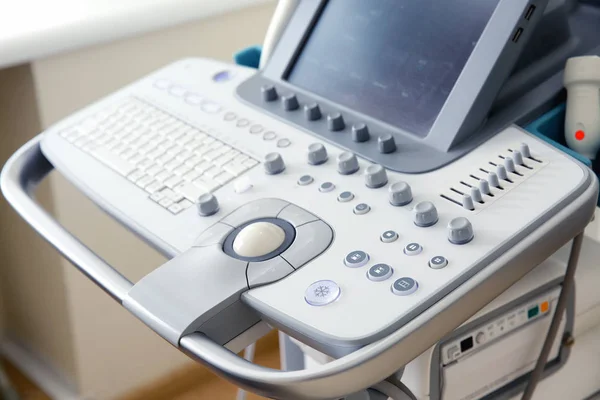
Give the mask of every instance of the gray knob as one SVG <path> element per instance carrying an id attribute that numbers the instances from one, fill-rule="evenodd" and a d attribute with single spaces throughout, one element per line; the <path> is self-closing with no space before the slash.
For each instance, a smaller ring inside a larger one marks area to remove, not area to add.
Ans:
<path id="1" fill-rule="evenodd" d="M 312 165 L 319 165 L 324 163 L 327 161 L 328 157 L 327 151 L 324 145 L 320 143 L 314 143 L 308 146 L 308 163 Z"/>
<path id="2" fill-rule="evenodd" d="M 497 165 L 496 169 L 496 173 L 499 179 L 503 180 L 507 180 L 508 178 L 506 168 L 502 165 Z"/>
<path id="3" fill-rule="evenodd" d="M 528 145 L 525 143 L 521 143 L 520 148 L 520 153 L 526 158 L 530 158 L 531 156 L 530 150 Z"/>
<path id="4" fill-rule="evenodd" d="M 283 108 L 287 111 L 291 111 L 295 110 L 299 108 L 299 103 L 297 98 L 295 94 L 290 94 L 285 96 L 281 98 Z"/>
<path id="5" fill-rule="evenodd" d="M 305 115 L 306 119 L 310 121 L 314 121 L 320 119 L 322 116 L 320 108 L 318 104 L 314 103 L 313 104 L 305 105 L 304 110 Z"/>
<path id="6" fill-rule="evenodd" d="M 368 140 L 370 139 L 370 134 L 368 128 L 366 124 L 360 123 L 361 124 L 357 124 L 353 125 L 352 130 L 352 138 L 354 142 L 359 142 L 357 143 L 369 141 Z"/>
<path id="7" fill-rule="evenodd" d="M 344 129 L 345 127 L 345 123 L 343 117 L 340 113 L 335 113 L 333 114 L 329 114 L 327 118 L 328 128 L 331 131 L 339 131 Z"/>
<path id="8" fill-rule="evenodd" d="M 399 181 L 401 182 L 396 182 L 391 185 L 388 190 L 389 198 L 389 202 L 394 206 L 403 206 L 410 203 L 413 199 L 411 187 L 405 182 Z"/>
<path id="9" fill-rule="evenodd" d="M 473 201 L 481 203 L 483 201 L 482 194 L 480 188 L 475 187 L 471 187 L 471 196 L 473 200 Z M 489 186 L 488 189 L 489 191 Z"/>
<path id="10" fill-rule="evenodd" d="M 468 219 L 464 217 L 459 217 L 450 221 L 448 225 L 448 238 L 451 243 L 458 244 L 465 244 L 469 242 L 473 239 L 474 235 L 473 229 L 472 225 Z"/>
<path id="11" fill-rule="evenodd" d="M 479 188 L 481 192 L 482 193 L 488 195 L 490 194 L 490 189 L 488 181 L 482 179 L 482 180 L 479 181 Z"/>
<path id="12" fill-rule="evenodd" d="M 378 145 L 380 153 L 385 154 L 387 154 L 392 153 L 396 151 L 396 144 L 394 138 L 391 134 L 385 134 L 387 135 L 380 136 L 378 140 Z"/>
<path id="13" fill-rule="evenodd" d="M 475 209 L 473 200 L 471 196 L 467 194 L 464 194 L 462 200 L 462 204 L 464 209 L 471 210 L 471 211 Z"/>
<path id="14" fill-rule="evenodd" d="M 219 204 L 217 198 L 212 194 L 208 193 L 208 194 L 201 195 L 198 199 L 197 204 L 197 208 L 199 215 L 204 216 L 209 216 L 215 214 L 219 209 Z"/>
<path id="15" fill-rule="evenodd" d="M 523 156 L 521 152 L 519 151 L 514 151 L 512 155 L 512 158 L 515 164 L 518 165 L 524 165 Z"/>
<path id="16" fill-rule="evenodd" d="M 504 166 L 508 172 L 515 172 L 515 164 L 512 158 L 505 158 L 504 161 Z"/>
<path id="17" fill-rule="evenodd" d="M 359 170 L 359 165 L 358 160 L 354 154 L 348 152 L 344 152 L 337 157 L 338 168 L 338 172 L 343 175 L 349 175 L 354 173 Z"/>
<path id="18" fill-rule="evenodd" d="M 385 168 L 380 165 L 374 164 L 376 165 L 371 165 L 366 169 L 365 174 L 365 183 L 367 187 L 372 188 L 380 188 L 386 185 L 388 182 L 387 172 L 386 172 Z"/>
<path id="19" fill-rule="evenodd" d="M 265 156 L 264 165 L 265 170 L 267 174 L 271 175 L 275 175 L 280 173 L 285 170 L 285 164 L 282 157 L 279 153 L 270 153 Z"/>
<path id="20" fill-rule="evenodd" d="M 271 85 L 266 85 L 261 88 L 262 96 L 264 101 L 269 102 L 275 101 L 278 97 L 278 95 L 277 91 L 275 87 Z"/>
<path id="21" fill-rule="evenodd" d="M 497 176 L 496 173 L 492 172 L 489 172 L 488 175 L 488 180 L 489 186 L 493 187 L 497 187 L 496 188 L 500 186 L 498 178 L 498 174 Z"/>
<path id="22" fill-rule="evenodd" d="M 414 206 L 413 213 L 414 221 L 415 225 L 422 227 L 428 227 L 434 225 L 438 220 L 438 214 L 437 210 L 431 202 L 425 201 L 419 203 Z"/>

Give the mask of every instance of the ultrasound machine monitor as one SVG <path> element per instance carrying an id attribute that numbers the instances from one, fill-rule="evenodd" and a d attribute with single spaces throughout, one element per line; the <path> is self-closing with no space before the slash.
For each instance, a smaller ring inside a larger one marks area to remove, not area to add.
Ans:
<path id="1" fill-rule="evenodd" d="M 268 112 L 314 134 L 400 172 L 422 172 L 439 167 L 461 153 L 454 149 L 469 136 L 478 135 L 496 96 L 512 70 L 531 32 L 543 13 L 546 1 L 530 0 L 483 0 L 424 1 L 392 0 L 373 1 L 363 0 L 307 0 L 300 3 L 263 71 L 241 87 L 238 92 L 242 99 L 259 106 Z M 364 125 L 369 129 L 369 135 L 351 132 Z M 305 104 L 304 110 L 296 107 L 298 103 Z"/>

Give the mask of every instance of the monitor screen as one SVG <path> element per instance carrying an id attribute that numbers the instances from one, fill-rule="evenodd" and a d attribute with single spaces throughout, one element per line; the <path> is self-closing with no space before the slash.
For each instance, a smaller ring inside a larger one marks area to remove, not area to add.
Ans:
<path id="1" fill-rule="evenodd" d="M 421 137 L 428 134 L 500 0 L 329 0 L 285 79 L 292 84 L 334 102 Z"/>

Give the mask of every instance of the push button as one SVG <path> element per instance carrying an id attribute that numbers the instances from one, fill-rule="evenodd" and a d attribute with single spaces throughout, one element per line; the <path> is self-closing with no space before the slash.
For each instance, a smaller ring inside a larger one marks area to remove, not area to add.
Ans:
<path id="1" fill-rule="evenodd" d="M 386 280 L 391 277 L 393 273 L 393 269 L 389 265 L 385 264 L 378 264 L 371 267 L 368 272 L 368 278 L 373 281 L 378 282 Z"/>
<path id="2" fill-rule="evenodd" d="M 448 261 L 445 257 L 441 256 L 434 256 L 429 262 L 429 266 L 434 269 L 440 269 L 444 268 L 448 265 Z"/>
<path id="3" fill-rule="evenodd" d="M 356 205 L 354 209 L 354 213 L 357 215 L 362 215 L 366 214 L 371 210 L 370 206 L 364 203 L 359 203 L 361 204 Z"/>
<path id="4" fill-rule="evenodd" d="M 398 239 L 398 235 L 395 231 L 391 230 L 388 230 L 383 233 L 380 238 L 382 242 L 386 243 L 390 243 L 395 241 Z"/>
<path id="5" fill-rule="evenodd" d="M 307 303 L 313 306 L 324 306 L 329 304 L 333 302 L 338 299 L 341 293 L 341 289 L 335 282 L 328 280 L 321 280 L 312 284 L 306 289 L 305 294 L 305 299 Z"/>
<path id="6" fill-rule="evenodd" d="M 297 183 L 301 186 L 305 186 L 311 184 L 314 180 L 312 176 L 308 175 L 304 175 L 299 178 Z"/>
<path id="7" fill-rule="evenodd" d="M 348 191 L 343 191 L 345 192 L 340 193 L 338 197 L 338 201 L 341 202 L 348 202 L 354 199 L 354 195 L 353 193 Z"/>
<path id="8" fill-rule="evenodd" d="M 418 243 L 413 242 L 405 246 L 404 251 L 405 254 L 411 256 L 417 255 L 421 253 L 423 249 L 421 245 Z"/>
<path id="9" fill-rule="evenodd" d="M 319 188 L 320 191 L 324 193 L 329 192 L 330 192 L 335 189 L 335 185 L 331 182 L 323 182 Z"/>
<path id="10" fill-rule="evenodd" d="M 358 268 L 363 266 L 367 264 L 369 260 L 369 255 L 363 251 L 357 250 L 359 251 L 354 251 L 350 253 L 346 256 L 344 260 L 344 264 L 348 267 L 353 268 Z"/>
<path id="11" fill-rule="evenodd" d="M 404 277 L 395 281 L 392 286 L 392 292 L 397 295 L 401 296 L 405 296 L 409 295 L 413 293 L 418 289 L 418 285 L 417 281 L 412 278 L 408 277 Z"/>

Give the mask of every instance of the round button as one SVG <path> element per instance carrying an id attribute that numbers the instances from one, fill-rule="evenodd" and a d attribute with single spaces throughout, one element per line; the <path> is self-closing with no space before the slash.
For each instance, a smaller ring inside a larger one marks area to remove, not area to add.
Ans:
<path id="1" fill-rule="evenodd" d="M 423 247 L 418 243 L 413 242 L 406 245 L 404 249 L 404 253 L 407 255 L 412 256 L 417 255 L 421 253 L 423 249 Z"/>
<path id="2" fill-rule="evenodd" d="M 282 157 L 279 153 L 270 153 L 265 156 L 264 164 L 265 172 L 270 175 L 275 175 L 280 173 L 285 170 L 285 164 Z"/>
<path id="3" fill-rule="evenodd" d="M 286 148 L 290 146 L 291 145 L 291 141 L 289 139 L 285 138 L 281 139 L 279 139 L 277 143 L 277 147 L 282 148 Z"/>
<path id="4" fill-rule="evenodd" d="M 357 157 L 353 154 L 348 152 L 344 152 L 337 157 L 338 171 L 341 175 L 350 175 L 358 171 L 360 167 L 358 161 Z"/>
<path id="5" fill-rule="evenodd" d="M 314 143 L 309 146 L 307 156 L 309 165 L 320 165 L 326 162 L 328 158 L 327 150 L 323 144 L 319 143 Z"/>
<path id="6" fill-rule="evenodd" d="M 250 126 L 249 132 L 252 134 L 258 134 L 263 132 L 264 131 L 264 127 L 261 125 L 257 124 Z"/>
<path id="7" fill-rule="evenodd" d="M 247 257 L 260 257 L 268 254 L 274 251 L 283 244 L 285 237 L 285 231 L 280 227 L 274 224 L 267 222 L 257 222 L 247 226 L 240 231 L 233 242 L 233 249 L 238 256 Z"/>
<path id="8" fill-rule="evenodd" d="M 289 111 L 297 110 L 299 107 L 299 103 L 297 97 L 293 94 L 288 94 L 290 95 L 283 96 L 281 99 L 282 105 L 284 109 L 284 110 Z"/>
<path id="9" fill-rule="evenodd" d="M 413 210 L 414 224 L 420 227 L 428 227 L 433 225 L 437 223 L 438 219 L 438 213 L 436 208 L 431 202 L 425 201 L 416 204 Z"/>
<path id="10" fill-rule="evenodd" d="M 212 101 L 208 100 L 203 100 L 201 106 L 201 110 L 206 113 L 211 114 L 217 114 L 222 111 L 222 106 Z"/>
<path id="11" fill-rule="evenodd" d="M 236 119 L 237 119 L 237 114 L 233 112 L 228 112 L 224 114 L 224 117 L 223 117 L 225 121 L 232 121 Z"/>
<path id="12" fill-rule="evenodd" d="M 357 250 L 359 251 L 354 251 L 350 253 L 346 256 L 344 260 L 344 264 L 348 267 L 353 268 L 358 268 L 363 266 L 367 264 L 370 258 L 368 254 L 363 251 Z"/>
<path id="13" fill-rule="evenodd" d="M 340 113 L 336 113 L 328 115 L 327 119 L 328 129 L 331 131 L 340 131 L 344 129 L 345 127 L 345 123 L 343 117 Z"/>
<path id="14" fill-rule="evenodd" d="M 330 280 L 321 280 L 312 284 L 306 289 L 305 294 L 305 299 L 308 304 L 314 306 L 324 306 L 329 304 L 333 302 L 338 299 L 341 293 L 341 289 L 339 287 L 336 283 Z"/>
<path id="15" fill-rule="evenodd" d="M 353 125 L 352 130 L 352 140 L 355 142 L 359 143 L 368 141 L 370 139 L 370 135 L 369 130 L 366 124 L 362 123 L 358 124 Z"/>
<path id="16" fill-rule="evenodd" d="M 373 281 L 380 282 L 386 280 L 391 277 L 393 273 L 393 269 L 389 265 L 385 264 L 377 264 L 369 268 L 367 275 L 369 279 Z"/>
<path id="17" fill-rule="evenodd" d="M 267 102 L 271 102 L 276 100 L 278 98 L 278 94 L 276 89 L 274 86 L 270 85 L 266 85 L 262 87 L 261 86 L 261 91 L 263 100 Z"/>
<path id="18" fill-rule="evenodd" d="M 414 293 L 418 289 L 418 285 L 417 281 L 412 278 L 408 277 L 404 277 L 395 281 L 392 286 L 392 292 L 397 295 L 401 296 L 405 296 Z"/>
<path id="19" fill-rule="evenodd" d="M 365 185 L 370 188 L 376 189 L 385 186 L 388 182 L 387 172 L 383 166 L 375 164 L 376 165 L 370 165 L 365 171 Z"/>
<path id="20" fill-rule="evenodd" d="M 250 121 L 248 119 L 242 118 L 236 122 L 236 126 L 240 128 L 242 128 L 246 127 L 250 125 Z"/>
<path id="21" fill-rule="evenodd" d="M 445 257 L 441 256 L 434 256 L 429 262 L 429 266 L 434 269 L 440 269 L 444 268 L 448 265 L 448 261 Z"/>
<path id="22" fill-rule="evenodd" d="M 485 334 L 484 332 L 480 332 L 478 333 L 477 334 L 475 340 L 477 344 L 481 344 L 485 342 L 486 339 Z"/>
<path id="23" fill-rule="evenodd" d="M 316 103 L 311 103 L 313 104 L 308 104 L 304 106 L 304 113 L 307 120 L 312 121 L 319 120 L 322 116 L 322 114 L 319 105 Z"/>
<path id="24" fill-rule="evenodd" d="M 187 93 L 184 98 L 185 102 L 191 105 L 200 105 L 202 101 L 202 97 L 194 93 Z"/>
<path id="25" fill-rule="evenodd" d="M 403 206 L 409 204 L 413 199 L 411 187 L 405 182 L 399 181 L 401 182 L 396 182 L 391 185 L 388 190 L 389 201 L 391 205 L 396 206 Z"/>
<path id="26" fill-rule="evenodd" d="M 334 190 L 335 189 L 335 185 L 331 182 L 325 182 L 320 185 L 319 190 L 324 193 L 330 192 Z"/>
<path id="27" fill-rule="evenodd" d="M 344 191 L 338 195 L 338 201 L 341 202 L 348 202 L 354 199 L 354 195 L 353 193 L 348 191 Z"/>
<path id="28" fill-rule="evenodd" d="M 396 145 L 394 137 L 390 134 L 385 134 L 387 135 L 380 136 L 378 140 L 378 146 L 380 153 L 385 154 L 387 154 L 395 152 L 397 148 Z"/>
<path id="29" fill-rule="evenodd" d="M 471 222 L 467 218 L 463 217 L 458 217 L 450 221 L 448 225 L 448 238 L 451 243 L 460 245 L 465 244 L 469 242 L 473 239 L 474 235 L 473 228 Z"/>
<path id="30" fill-rule="evenodd" d="M 297 183 L 301 186 L 305 186 L 310 184 L 313 183 L 314 180 L 312 176 L 308 175 L 304 175 L 299 178 Z"/>
<path id="31" fill-rule="evenodd" d="M 268 131 L 263 134 L 263 140 L 268 141 L 269 141 L 273 140 L 277 138 L 277 134 L 276 133 L 272 131 Z"/>
<path id="32" fill-rule="evenodd" d="M 360 203 L 354 207 L 354 213 L 358 215 L 362 215 L 366 214 L 371 210 L 370 206 L 364 203 Z"/>
<path id="33" fill-rule="evenodd" d="M 177 85 L 173 85 L 169 88 L 168 93 L 176 97 L 182 97 L 186 92 L 185 88 L 182 87 Z"/>
<path id="34" fill-rule="evenodd" d="M 213 215 L 218 212 L 219 208 L 219 204 L 217 199 L 214 195 L 209 193 L 210 194 L 205 194 L 200 196 L 197 201 L 197 207 L 199 215 L 204 216 L 209 216 Z"/>
<path id="35" fill-rule="evenodd" d="M 381 235 L 380 240 L 385 243 L 390 243 L 395 241 L 398 239 L 398 235 L 395 231 L 391 230 L 387 230 L 389 231 L 386 231 Z"/>

